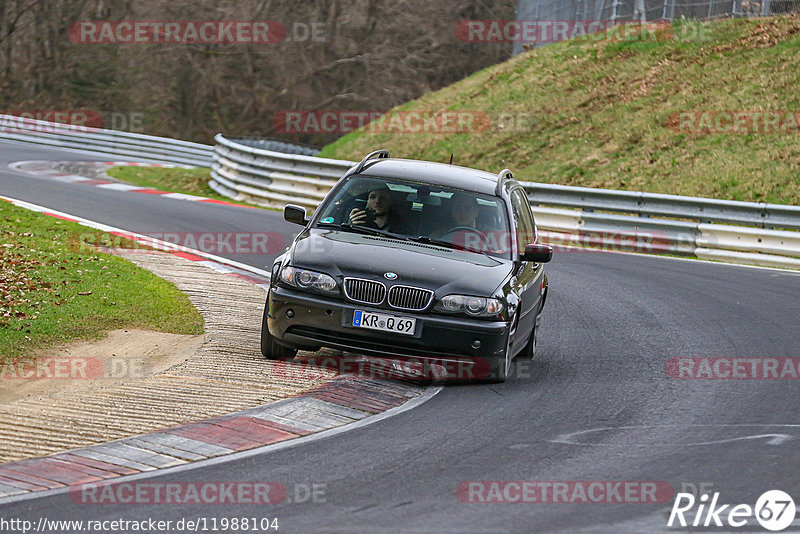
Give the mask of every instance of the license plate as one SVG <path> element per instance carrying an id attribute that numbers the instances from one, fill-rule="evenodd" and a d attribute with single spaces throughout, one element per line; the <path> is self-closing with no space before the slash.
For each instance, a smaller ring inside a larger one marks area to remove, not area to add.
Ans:
<path id="1" fill-rule="evenodd" d="M 370 329 L 413 336 L 415 332 L 416 319 L 385 314 L 355 310 L 352 327 Z"/>

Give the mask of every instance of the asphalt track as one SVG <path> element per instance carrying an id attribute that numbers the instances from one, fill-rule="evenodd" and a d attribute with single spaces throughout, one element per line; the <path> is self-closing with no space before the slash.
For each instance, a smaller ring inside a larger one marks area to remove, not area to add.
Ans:
<path id="1" fill-rule="evenodd" d="M 281 532 L 665 532 L 672 498 L 656 503 L 465 503 L 457 497 L 456 488 L 468 481 L 656 481 L 669 483 L 676 492 L 686 485 L 712 484 L 722 503 L 754 503 L 765 490 L 782 489 L 800 502 L 800 422 L 797 380 L 678 380 L 669 376 L 665 365 L 673 357 L 799 357 L 800 277 L 797 273 L 637 255 L 574 251 L 558 253 L 547 269 L 550 289 L 535 362 L 517 368 L 517 376 L 503 385 L 448 385 L 432 399 L 414 409 L 355 430 L 258 455 L 176 473 L 152 476 L 157 482 L 272 481 L 288 487 L 290 499 L 275 505 L 78 505 L 65 494 L 0 505 L 0 518 L 110 520 L 260 517 L 278 518 Z M 193 203 L 107 190 L 21 175 L 8 169 L 6 163 L 21 160 L 104 160 L 77 154 L 3 142 L 0 146 L 0 193 L 133 231 L 273 231 L 289 237 L 295 229 L 282 221 L 280 213 Z M 241 255 L 231 258 L 263 268 L 269 257 Z M 298 499 L 314 483 L 324 494 L 315 499 Z"/>

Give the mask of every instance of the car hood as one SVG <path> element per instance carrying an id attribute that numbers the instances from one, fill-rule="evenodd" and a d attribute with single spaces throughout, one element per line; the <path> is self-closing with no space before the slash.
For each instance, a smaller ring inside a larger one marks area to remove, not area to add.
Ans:
<path id="1" fill-rule="evenodd" d="M 393 284 L 410 285 L 434 290 L 438 296 L 455 293 L 487 296 L 491 296 L 509 275 L 513 267 L 511 260 L 430 245 L 335 230 L 316 228 L 302 232 L 294 242 L 290 251 L 291 265 L 327 273 L 341 282 L 343 277 L 355 277 L 379 280 Z M 389 281 L 383 275 L 388 272 L 397 274 L 397 280 Z"/>

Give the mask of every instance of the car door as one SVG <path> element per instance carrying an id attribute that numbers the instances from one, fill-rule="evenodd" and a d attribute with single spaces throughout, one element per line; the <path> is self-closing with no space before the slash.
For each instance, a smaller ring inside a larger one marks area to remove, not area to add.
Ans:
<path id="1" fill-rule="evenodd" d="M 539 306 L 541 278 L 543 274 L 543 268 L 542 264 L 526 261 L 521 261 L 515 277 L 514 287 L 521 300 L 519 310 L 519 320 L 515 345 L 515 350 L 519 350 L 526 343 L 535 323 L 535 318 Z M 520 186 L 511 191 L 510 195 L 518 249 L 518 254 L 522 252 L 527 244 L 536 243 L 537 237 L 536 228 L 526 194 Z"/>

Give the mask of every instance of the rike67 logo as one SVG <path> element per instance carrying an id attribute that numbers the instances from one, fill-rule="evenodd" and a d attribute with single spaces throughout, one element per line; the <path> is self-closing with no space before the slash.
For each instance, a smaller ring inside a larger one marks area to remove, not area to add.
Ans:
<path id="1" fill-rule="evenodd" d="M 677 493 L 668 521 L 667 526 L 672 527 L 708 527 L 712 526 L 721 527 L 725 526 L 737 528 L 745 526 L 755 526 L 753 519 L 763 528 L 770 531 L 782 531 L 792 525 L 796 514 L 795 504 L 791 496 L 780 490 L 771 490 L 762 494 L 757 500 L 754 507 L 747 504 L 732 505 L 719 503 L 720 493 L 715 492 L 709 501 L 709 494 L 703 494 L 697 499 L 692 493 Z"/>

